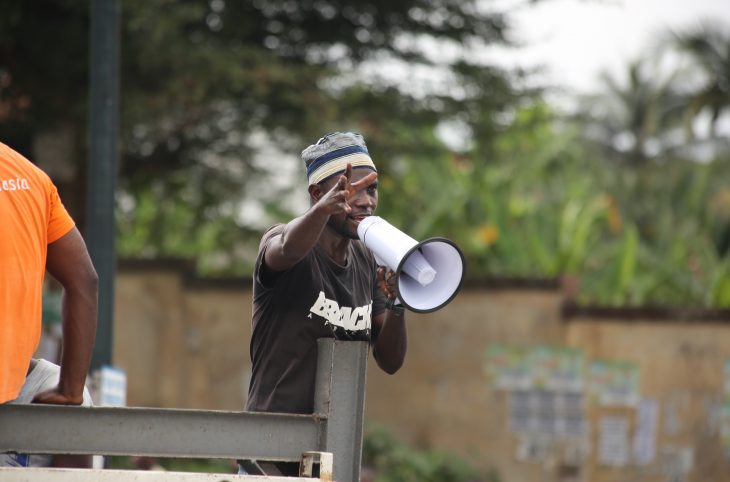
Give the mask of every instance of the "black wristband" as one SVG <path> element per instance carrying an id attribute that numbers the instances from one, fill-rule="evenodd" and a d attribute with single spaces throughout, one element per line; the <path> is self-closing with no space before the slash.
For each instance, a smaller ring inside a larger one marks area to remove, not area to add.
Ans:
<path id="1" fill-rule="evenodd" d="M 400 315 L 404 313 L 405 309 L 403 305 L 395 302 L 395 299 L 391 298 L 386 298 L 385 305 L 386 309 L 388 309 L 392 311 L 396 314 Z"/>

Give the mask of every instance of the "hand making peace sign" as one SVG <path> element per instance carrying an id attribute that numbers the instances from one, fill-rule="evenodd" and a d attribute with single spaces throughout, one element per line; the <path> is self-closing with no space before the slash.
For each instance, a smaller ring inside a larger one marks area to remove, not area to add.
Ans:
<path id="1" fill-rule="evenodd" d="M 349 213 L 352 209 L 348 202 L 361 191 L 371 185 L 377 178 L 377 173 L 372 172 L 358 181 L 351 183 L 352 171 L 352 165 L 348 163 L 344 174 L 339 176 L 337 183 L 317 201 L 328 215 L 344 213 Z"/>

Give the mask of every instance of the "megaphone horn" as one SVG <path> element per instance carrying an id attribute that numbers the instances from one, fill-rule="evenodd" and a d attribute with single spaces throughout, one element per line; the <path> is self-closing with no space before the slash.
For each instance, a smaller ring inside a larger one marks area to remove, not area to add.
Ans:
<path id="1" fill-rule="evenodd" d="M 397 281 L 398 299 L 410 310 L 422 313 L 436 311 L 450 302 L 460 290 L 464 275 L 464 257 L 458 247 L 448 239 L 437 237 L 418 242 L 393 226 L 382 218 L 375 216 L 369 216 L 360 222 L 357 230 L 359 238 L 374 254 L 378 263 L 394 271 Z"/>

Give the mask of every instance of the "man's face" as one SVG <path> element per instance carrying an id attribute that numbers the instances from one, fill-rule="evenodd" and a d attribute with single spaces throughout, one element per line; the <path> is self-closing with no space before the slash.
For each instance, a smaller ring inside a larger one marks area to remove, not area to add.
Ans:
<path id="1" fill-rule="evenodd" d="M 361 220 L 368 216 L 373 215 L 377 206 L 378 198 L 378 183 L 376 181 L 365 188 L 355 193 L 348 202 L 351 208 L 351 212 L 333 215 L 328 219 L 328 226 L 341 236 L 352 239 L 358 239 L 357 228 Z M 366 169 L 353 169 L 350 181 L 352 184 L 365 177 L 373 171 Z M 330 190 L 340 177 L 336 176 L 322 184 L 322 189 L 326 192 Z"/>

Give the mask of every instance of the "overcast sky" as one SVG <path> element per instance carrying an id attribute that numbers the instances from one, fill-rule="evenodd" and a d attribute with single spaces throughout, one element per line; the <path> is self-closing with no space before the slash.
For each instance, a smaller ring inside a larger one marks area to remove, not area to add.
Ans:
<path id="1" fill-rule="evenodd" d="M 582 91 L 591 90 L 595 85 L 600 71 L 623 72 L 627 64 L 648 49 L 658 33 L 672 29 L 681 31 L 700 25 L 701 20 L 712 19 L 721 21 L 730 28 L 730 0 L 546 0 L 533 6 L 508 10 L 516 28 L 517 37 L 528 43 L 529 47 L 511 53 L 507 62 L 528 66 L 544 63 L 548 69 L 546 79 L 552 83 L 574 90 Z M 513 5 L 515 0 L 499 0 L 498 4 Z"/>

